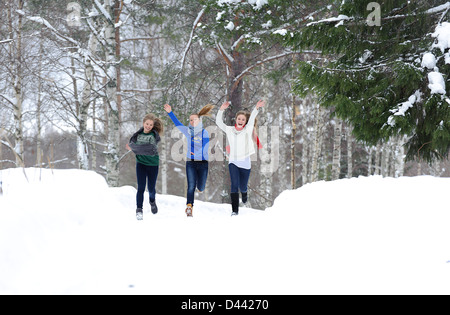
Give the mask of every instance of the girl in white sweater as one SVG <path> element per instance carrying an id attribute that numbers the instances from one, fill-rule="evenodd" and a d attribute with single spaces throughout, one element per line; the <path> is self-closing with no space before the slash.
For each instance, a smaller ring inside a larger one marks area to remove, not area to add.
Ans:
<path id="1" fill-rule="evenodd" d="M 226 133 L 227 139 L 230 147 L 229 158 L 229 169 L 231 180 L 231 189 L 232 215 L 237 215 L 239 212 L 239 189 L 242 194 L 242 202 L 246 205 L 248 198 L 248 182 L 251 170 L 251 155 L 255 153 L 253 134 L 256 119 L 259 109 L 265 106 L 265 101 L 259 101 L 249 117 L 247 113 L 242 111 L 237 113 L 235 126 L 226 126 L 223 122 L 223 112 L 230 106 L 230 102 L 225 102 L 221 107 L 216 117 L 216 123 L 220 129 Z"/>

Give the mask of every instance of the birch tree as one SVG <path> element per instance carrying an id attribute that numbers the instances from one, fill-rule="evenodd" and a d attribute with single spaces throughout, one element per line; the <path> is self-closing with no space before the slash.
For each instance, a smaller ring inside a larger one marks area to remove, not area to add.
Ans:
<path id="1" fill-rule="evenodd" d="M 224 95 L 232 104 L 231 110 L 226 116 L 227 123 L 231 123 L 231 119 L 242 106 L 243 81 L 246 76 L 250 75 L 252 70 L 262 65 L 298 53 L 291 50 L 280 49 L 279 45 L 277 50 L 273 48 L 281 42 L 282 37 L 288 33 L 287 29 L 313 15 L 314 8 L 318 6 L 317 2 L 312 2 L 308 7 L 293 1 L 246 1 L 199 0 L 201 5 L 198 9 L 198 14 L 193 26 L 191 35 L 186 50 L 187 51 L 194 40 L 201 41 L 202 45 L 212 48 L 219 56 L 225 70 L 226 88 Z M 262 52 L 258 54 L 254 54 L 255 49 Z"/>
<path id="2" fill-rule="evenodd" d="M 52 82 L 50 89 L 53 89 L 55 93 L 50 93 L 52 98 L 60 105 L 64 108 L 63 113 L 58 110 L 56 112 L 61 118 L 67 122 L 72 121 L 65 116 L 70 113 L 77 123 L 74 127 L 77 132 L 77 157 L 79 168 L 85 170 L 89 169 L 89 156 L 88 141 L 86 137 L 87 131 L 88 110 L 93 98 L 91 95 L 92 84 L 91 83 L 93 72 L 91 62 L 93 56 L 92 52 L 96 49 L 95 42 L 90 40 L 88 50 L 83 49 L 83 43 L 60 31 L 45 18 L 41 16 L 33 16 L 22 10 L 21 16 L 39 25 L 51 34 L 50 37 L 64 53 L 67 52 L 66 45 L 71 46 L 69 58 L 70 66 L 64 63 L 64 58 L 61 62 L 50 60 L 46 63 L 53 63 L 54 71 L 59 71 L 53 75 L 60 76 L 61 69 L 66 69 L 65 72 L 70 80 L 72 89 L 67 89 L 67 80 L 56 80 L 51 77 L 47 77 L 47 81 Z M 79 88 L 79 70 L 78 63 L 79 61 L 84 69 L 83 73 L 86 78 L 84 86 L 80 97 L 78 92 Z M 48 14 L 48 11 L 41 14 Z M 59 13 L 65 15 L 66 12 Z"/>
<path id="3" fill-rule="evenodd" d="M 8 29 L 9 39 L 9 53 L 11 65 L 11 82 L 13 94 L 13 98 L 10 98 L 4 95 L 1 96 L 13 107 L 14 127 L 14 137 L 15 145 L 13 149 L 16 157 L 16 166 L 20 167 L 24 167 L 23 129 L 23 62 L 22 34 L 23 20 L 21 15 L 16 13 L 17 10 L 23 10 L 24 4 L 24 0 L 19 0 L 16 7 L 15 1 L 9 0 L 7 3 Z"/>
<path id="4" fill-rule="evenodd" d="M 353 141 L 352 128 L 348 123 L 347 126 L 346 130 L 347 148 L 347 178 L 352 178 L 353 176 Z"/>
<path id="5" fill-rule="evenodd" d="M 101 37 L 103 40 L 103 47 L 105 56 L 104 63 L 104 68 L 106 80 L 105 89 L 105 100 L 108 107 L 108 134 L 107 147 L 105 152 L 106 158 L 106 178 L 109 185 L 115 187 L 119 185 L 119 152 L 120 148 L 119 117 L 119 109 L 117 101 L 117 71 L 118 61 L 116 57 L 116 32 L 115 13 L 113 0 L 105 0 L 103 6 L 98 0 L 94 0 L 95 5 L 101 14 L 103 21 L 103 27 Z"/>
<path id="6" fill-rule="evenodd" d="M 321 106 L 317 104 L 316 107 L 316 111 L 314 131 L 314 141 L 312 158 L 311 181 L 315 182 L 319 180 L 319 158 L 321 154 L 322 147 L 323 133 L 324 122 L 323 120 L 324 110 Z"/>
<path id="7" fill-rule="evenodd" d="M 339 179 L 340 172 L 341 168 L 340 164 L 341 154 L 342 131 L 342 122 L 339 118 L 335 119 L 334 138 L 333 154 L 332 169 L 332 180 L 336 180 Z"/>

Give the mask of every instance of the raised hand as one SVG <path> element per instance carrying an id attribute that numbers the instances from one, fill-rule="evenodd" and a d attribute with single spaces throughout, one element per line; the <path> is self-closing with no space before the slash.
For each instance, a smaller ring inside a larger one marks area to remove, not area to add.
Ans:
<path id="1" fill-rule="evenodd" d="M 264 100 L 260 100 L 260 102 L 259 100 L 256 106 L 257 109 L 264 107 L 266 103 L 265 102 Z"/>
<path id="2" fill-rule="evenodd" d="M 231 102 L 227 101 L 223 103 L 220 109 L 221 110 L 226 110 L 230 105 L 230 103 Z"/>
<path id="3" fill-rule="evenodd" d="M 169 104 L 165 104 L 164 107 L 164 108 L 167 113 L 171 113 L 172 111 L 172 109 L 170 105 Z"/>

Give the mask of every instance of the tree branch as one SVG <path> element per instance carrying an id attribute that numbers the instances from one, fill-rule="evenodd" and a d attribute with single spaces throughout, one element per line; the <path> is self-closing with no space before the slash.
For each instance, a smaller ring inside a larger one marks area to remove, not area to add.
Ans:
<path id="1" fill-rule="evenodd" d="M 251 70 L 268 62 L 274 61 L 288 56 L 306 53 L 313 53 L 320 54 L 320 52 L 308 51 L 303 51 L 301 52 L 286 52 L 286 53 L 270 57 L 263 60 L 259 61 L 245 69 L 234 79 L 234 83 L 232 89 L 236 89 L 239 83 Z"/>
<path id="2" fill-rule="evenodd" d="M 124 39 L 120 41 L 121 43 L 124 42 L 131 41 L 148 40 L 150 41 L 155 40 L 164 39 L 168 37 L 136 37 L 138 38 L 134 38 Z"/>

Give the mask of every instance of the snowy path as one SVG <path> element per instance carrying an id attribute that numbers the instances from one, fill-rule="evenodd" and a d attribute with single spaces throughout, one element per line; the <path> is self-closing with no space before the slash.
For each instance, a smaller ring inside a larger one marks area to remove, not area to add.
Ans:
<path id="1" fill-rule="evenodd" d="M 94 173 L 74 170 L 58 171 L 27 169 L 29 184 L 20 170 L 2 170 L 4 196 L 0 197 L 0 294 L 282 294 L 449 294 L 450 272 L 450 212 L 446 198 L 450 185 L 450 180 L 428 177 L 385 179 L 378 177 L 315 183 L 294 191 L 286 191 L 278 198 L 273 207 L 264 211 L 243 209 L 238 217 L 230 217 L 230 206 L 196 202 L 193 219 L 184 215 L 185 198 L 157 195 L 160 212 L 155 216 L 146 207 L 143 221 L 136 221 L 134 213 L 135 188 L 130 187 L 108 188 L 102 177 Z"/>

